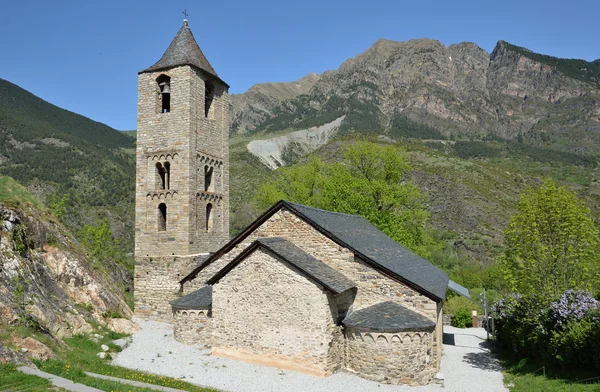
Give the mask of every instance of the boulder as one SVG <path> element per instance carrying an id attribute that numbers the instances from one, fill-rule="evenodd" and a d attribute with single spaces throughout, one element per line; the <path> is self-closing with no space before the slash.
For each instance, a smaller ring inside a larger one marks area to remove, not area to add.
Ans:
<path id="1" fill-rule="evenodd" d="M 133 334 L 139 331 L 140 327 L 136 324 L 130 320 L 122 318 L 113 318 L 108 322 L 107 327 L 114 332 L 128 334 Z"/>
<path id="2" fill-rule="evenodd" d="M 31 366 L 32 362 L 26 356 L 19 352 L 11 349 L 7 347 L 0 344 L 0 364 L 5 364 L 9 362 L 15 363 L 15 364 Z"/>
<path id="3" fill-rule="evenodd" d="M 35 359 L 44 361 L 49 359 L 56 358 L 56 356 L 50 348 L 44 344 L 30 337 L 25 338 L 13 338 L 14 343 L 18 348 L 19 346 L 22 353 L 27 353 L 30 357 Z"/>

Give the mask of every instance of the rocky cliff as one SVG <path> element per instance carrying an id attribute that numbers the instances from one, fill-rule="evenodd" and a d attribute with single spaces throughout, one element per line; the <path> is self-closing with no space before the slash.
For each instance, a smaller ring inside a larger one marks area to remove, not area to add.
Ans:
<path id="1" fill-rule="evenodd" d="M 282 103 L 299 95 L 308 93 L 315 83 L 319 80 L 319 76 L 313 73 L 311 73 L 306 76 L 296 81 L 287 83 L 271 83 L 257 84 L 252 87 L 244 94 L 233 94 L 232 98 L 233 112 L 231 132 L 235 134 L 242 134 L 255 129 L 257 125 L 273 117 L 273 109 Z"/>
<path id="2" fill-rule="evenodd" d="M 381 39 L 365 52 L 344 62 L 336 71 L 328 71 L 319 76 L 312 76 L 299 88 L 283 94 L 272 85 L 258 85 L 234 99 L 234 125 L 232 132 L 265 132 L 301 129 L 328 123 L 341 116 L 346 116 L 340 128 L 342 132 L 374 132 L 391 136 L 444 137 L 454 136 L 477 137 L 488 135 L 510 139 L 520 137 L 531 143 L 556 149 L 588 153 L 600 150 L 600 66 L 580 60 L 566 60 L 543 56 L 500 40 L 491 54 L 471 42 L 445 46 L 438 41 L 427 39 L 398 42 Z"/>
<path id="3" fill-rule="evenodd" d="M 105 325 L 110 317 L 129 317 L 133 314 L 123 299 L 124 286 L 118 282 L 126 281 L 123 273 L 117 266 L 97 265 L 85 255 L 82 247 L 51 215 L 33 208 L 26 207 L 19 209 L 0 204 L 0 324 L 22 324 L 45 332 L 59 338 L 92 331 L 91 321 Z"/>

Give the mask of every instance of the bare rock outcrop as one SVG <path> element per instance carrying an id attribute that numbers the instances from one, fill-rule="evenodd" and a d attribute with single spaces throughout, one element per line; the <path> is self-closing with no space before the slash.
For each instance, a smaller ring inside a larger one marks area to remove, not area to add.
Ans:
<path id="1" fill-rule="evenodd" d="M 59 224 L 33 209 L 25 211 L 0 205 L 0 322 L 7 324 L 24 323 L 59 338 L 94 331 L 89 320 L 104 323 L 104 313 L 118 313 L 124 317 L 131 317 L 132 313 L 121 295 L 122 289 L 111 277 L 109 272 L 95 269 L 92 262 L 85 254 L 80 244 Z M 40 352 L 40 356 L 46 356 L 38 344 L 27 340 L 19 343 L 30 351 Z M 50 237 L 52 244 L 47 244 Z"/>

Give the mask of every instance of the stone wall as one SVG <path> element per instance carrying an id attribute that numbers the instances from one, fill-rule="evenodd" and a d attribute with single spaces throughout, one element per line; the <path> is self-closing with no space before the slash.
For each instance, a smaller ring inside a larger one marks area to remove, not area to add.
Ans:
<path id="1" fill-rule="evenodd" d="M 134 278 L 134 301 L 135 315 L 139 317 L 169 322 L 173 322 L 173 315 L 169 301 L 178 298 L 180 287 L 179 281 L 188 274 L 191 270 L 197 266 L 198 261 L 196 257 L 183 257 L 172 256 L 168 257 L 140 257 L 136 258 Z"/>
<path id="2" fill-rule="evenodd" d="M 175 339 L 180 342 L 191 345 L 199 344 L 203 345 L 207 345 L 210 340 L 211 320 L 208 310 L 174 310 L 173 313 L 174 322 L 173 329 Z"/>
<path id="3" fill-rule="evenodd" d="M 350 250 L 338 245 L 291 212 L 283 208 L 271 217 L 228 253 L 201 271 L 195 279 L 184 285 L 184 293 L 188 293 L 202 286 L 205 282 L 255 240 L 261 237 L 283 237 L 316 258 L 326 263 L 352 280 L 357 283 L 358 290 L 352 306 L 352 310 L 358 310 L 381 302 L 392 301 L 403 305 L 422 314 L 436 322 L 441 316 L 441 305 L 400 282 L 389 277 L 378 271 L 353 255 Z M 438 365 L 441 357 L 442 341 L 442 327 L 440 322 L 438 329 L 434 335 L 435 355 L 435 361 Z"/>
<path id="4" fill-rule="evenodd" d="M 212 329 L 213 353 L 253 362 L 321 375 L 330 374 L 332 366 L 340 367 L 337 361 L 329 361 L 330 349 L 334 336 L 341 336 L 340 327 L 335 326 L 334 321 L 337 317 L 335 305 L 331 306 L 328 296 L 321 287 L 291 269 L 275 255 L 258 248 L 213 286 Z"/>
<path id="5" fill-rule="evenodd" d="M 409 332 L 397 333 L 361 332 L 352 328 L 347 328 L 345 332 L 347 349 L 347 368 L 356 373 L 361 377 L 379 382 L 391 384 L 423 385 L 429 383 L 437 371 L 437 365 L 433 357 L 433 334 L 428 332 Z"/>
<path id="6" fill-rule="evenodd" d="M 229 240 L 229 149 L 230 99 L 227 86 L 191 66 L 180 66 L 158 72 L 142 73 L 138 75 L 138 118 L 136 160 L 136 211 L 135 248 L 136 268 L 134 282 L 136 315 L 168 321 L 172 320 L 169 302 L 179 289 L 179 280 L 186 276 L 196 265 L 191 259 L 195 255 L 216 251 Z M 162 113 L 161 95 L 157 80 L 162 75 L 168 76 L 170 80 L 170 112 Z M 214 96 L 207 114 L 205 110 L 205 81 L 213 82 Z M 156 165 L 169 168 L 169 173 L 163 185 Z M 160 209 L 166 207 L 166 224 L 163 228 Z M 206 170 L 212 171 L 210 187 L 206 182 Z"/>
<path id="7" fill-rule="evenodd" d="M 225 85 L 214 83 L 214 97 L 208 115 L 205 117 L 205 81 L 207 77 L 192 66 L 182 66 L 159 72 L 143 73 L 138 75 L 138 115 L 136 193 L 136 256 L 152 256 L 185 255 L 215 251 L 229 240 L 229 158 L 228 141 L 230 117 L 230 98 Z M 171 83 L 171 112 L 160 113 L 160 94 L 156 79 L 162 75 L 170 76 Z M 163 190 L 157 177 L 156 163 L 170 165 L 170 182 Z M 158 230 L 158 206 L 161 202 L 167 205 L 167 223 L 165 232 Z M 215 224 L 207 231 L 204 216 L 208 202 L 214 205 L 213 218 Z M 205 166 L 213 169 L 215 186 L 205 190 Z"/>

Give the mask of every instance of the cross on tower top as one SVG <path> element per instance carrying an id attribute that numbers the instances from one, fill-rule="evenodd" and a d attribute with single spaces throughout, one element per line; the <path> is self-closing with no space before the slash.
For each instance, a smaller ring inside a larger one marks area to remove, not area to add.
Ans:
<path id="1" fill-rule="evenodd" d="M 187 20 L 188 14 L 186 9 L 183 9 L 185 10 L 181 13 L 184 14 L 184 19 Z"/>

